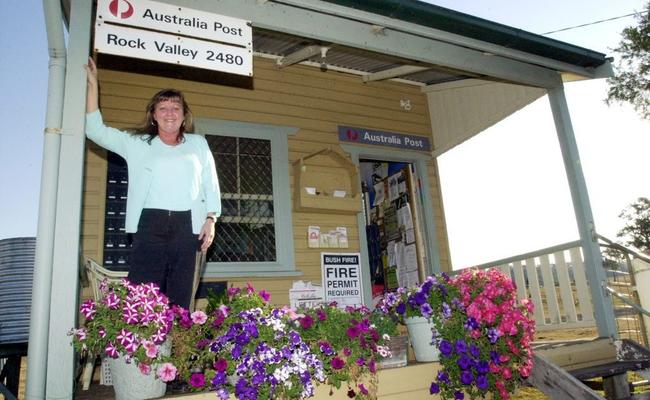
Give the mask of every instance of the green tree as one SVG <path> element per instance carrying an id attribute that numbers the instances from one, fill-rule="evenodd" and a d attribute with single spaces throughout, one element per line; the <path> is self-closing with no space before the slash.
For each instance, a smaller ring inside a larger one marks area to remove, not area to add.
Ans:
<path id="1" fill-rule="evenodd" d="M 629 102 L 643 118 L 650 119 L 650 1 L 643 11 L 636 15 L 638 25 L 625 28 L 622 33 L 622 38 L 618 47 L 614 50 L 620 57 L 615 70 L 615 76 L 607 80 L 609 85 L 608 96 L 606 100 L 607 104 L 615 102 Z"/>
<path id="2" fill-rule="evenodd" d="M 636 202 L 632 203 L 622 211 L 619 215 L 625 222 L 625 226 L 618 232 L 617 237 L 624 239 L 626 245 L 629 245 L 645 253 L 650 253 L 650 199 L 643 197 L 639 197 Z"/>

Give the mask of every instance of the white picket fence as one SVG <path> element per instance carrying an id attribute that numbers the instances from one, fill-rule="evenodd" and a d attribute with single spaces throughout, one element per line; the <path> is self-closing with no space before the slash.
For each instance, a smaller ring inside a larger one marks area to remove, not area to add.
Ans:
<path id="1" fill-rule="evenodd" d="M 593 310 L 590 291 L 585 272 L 585 267 L 579 240 L 525 254 L 480 265 L 477 268 L 485 268 L 496 267 L 510 276 L 516 284 L 518 299 L 530 298 L 535 306 L 534 316 L 538 330 L 547 330 L 592 327 L 596 325 Z"/>

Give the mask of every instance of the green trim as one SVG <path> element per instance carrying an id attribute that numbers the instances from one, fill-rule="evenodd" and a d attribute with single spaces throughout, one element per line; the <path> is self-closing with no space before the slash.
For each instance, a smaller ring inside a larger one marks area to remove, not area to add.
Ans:
<path id="1" fill-rule="evenodd" d="M 417 0 L 322 0 L 330 3 L 436 29 L 544 57 L 584 67 L 597 67 L 607 62 L 606 56 L 601 53 L 515 28 Z"/>
<path id="2" fill-rule="evenodd" d="M 204 118 L 195 118 L 195 125 L 198 133 L 269 140 L 271 141 L 271 155 L 272 163 L 274 222 L 276 242 L 276 262 L 222 263 L 208 263 L 203 277 L 270 276 L 291 276 L 302 275 L 295 269 L 292 219 L 289 174 L 288 151 L 287 135 L 296 135 L 298 128 L 293 127 Z"/>

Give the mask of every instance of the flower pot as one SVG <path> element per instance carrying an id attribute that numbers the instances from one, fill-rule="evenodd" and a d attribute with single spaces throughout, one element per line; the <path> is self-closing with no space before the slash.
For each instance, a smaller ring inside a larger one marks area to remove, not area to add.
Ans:
<path id="1" fill-rule="evenodd" d="M 432 343 L 432 339 L 434 327 L 433 323 L 424 317 L 409 317 L 404 319 L 408 330 L 410 340 L 414 351 L 415 357 L 418 362 L 430 362 L 439 360 L 439 352 L 436 346 Z"/>
<path id="2" fill-rule="evenodd" d="M 382 369 L 391 368 L 402 367 L 407 365 L 407 359 L 408 337 L 407 335 L 399 335 L 391 337 L 391 339 L 388 343 L 391 354 L 391 357 L 385 358 L 381 358 L 379 364 Z"/>
<path id="3" fill-rule="evenodd" d="M 127 363 L 121 354 L 117 359 L 108 358 L 113 385 L 115 392 L 116 400 L 126 400 L 149 399 L 161 397 L 166 393 L 166 383 L 156 377 L 156 366 L 154 365 L 149 375 L 142 374 L 134 361 Z M 161 347 L 160 351 L 164 354 L 169 355 L 171 348 L 171 344 L 168 339 Z"/>

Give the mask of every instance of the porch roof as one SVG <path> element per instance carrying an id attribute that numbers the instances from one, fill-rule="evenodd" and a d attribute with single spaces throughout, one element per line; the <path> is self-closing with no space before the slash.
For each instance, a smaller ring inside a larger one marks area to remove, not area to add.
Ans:
<path id="1" fill-rule="evenodd" d="M 324 1 L 363 11 L 369 12 L 471 38 L 540 56 L 588 68 L 597 67 L 607 62 L 607 57 L 601 53 L 523 30 L 418 0 L 322 0 Z"/>

